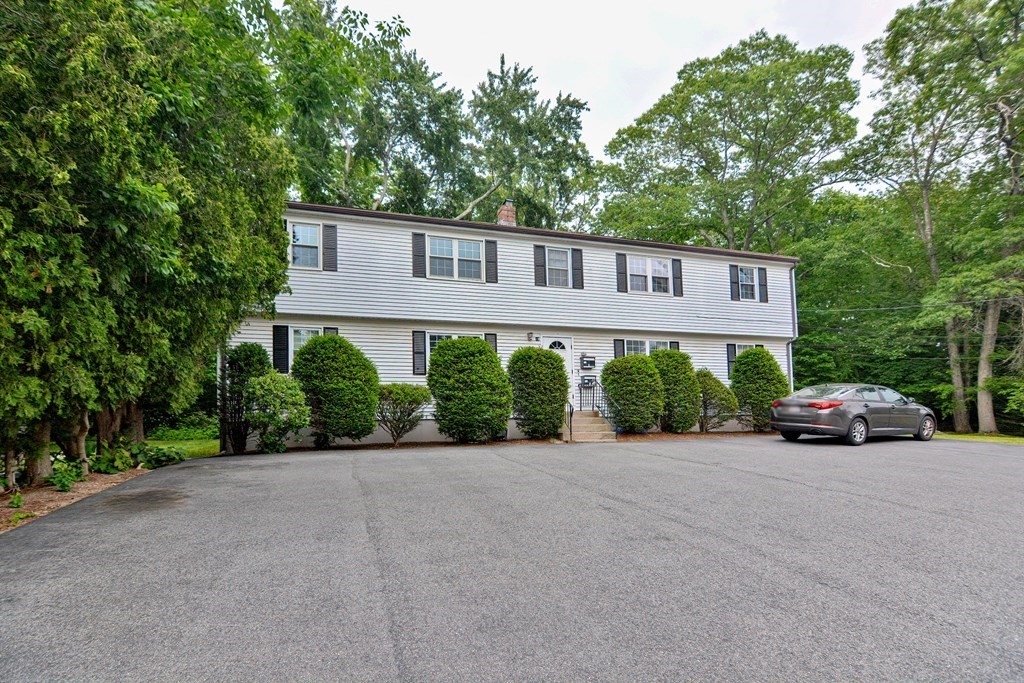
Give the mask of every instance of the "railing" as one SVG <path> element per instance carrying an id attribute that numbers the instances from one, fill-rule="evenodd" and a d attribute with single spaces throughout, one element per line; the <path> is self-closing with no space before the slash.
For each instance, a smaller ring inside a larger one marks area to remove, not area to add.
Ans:
<path id="1" fill-rule="evenodd" d="M 571 401 L 567 401 L 565 409 L 565 423 L 568 429 L 568 439 L 563 439 L 570 442 L 573 440 L 572 431 L 572 425 L 574 413 L 574 407 Z"/>
<path id="2" fill-rule="evenodd" d="M 578 404 L 580 410 L 590 409 L 597 412 L 609 422 L 614 428 L 616 425 L 615 414 L 618 410 L 618 407 L 598 381 L 592 384 L 586 385 L 581 384 L 578 386 L 579 398 Z"/>

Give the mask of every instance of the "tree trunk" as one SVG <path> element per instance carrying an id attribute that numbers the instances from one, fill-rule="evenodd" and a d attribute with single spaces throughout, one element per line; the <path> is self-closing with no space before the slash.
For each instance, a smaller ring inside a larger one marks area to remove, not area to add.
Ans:
<path id="1" fill-rule="evenodd" d="M 81 410 L 77 416 L 76 421 L 70 427 L 70 438 L 67 445 L 68 450 L 65 450 L 65 454 L 70 458 L 78 461 L 83 475 L 89 475 L 89 465 L 86 441 L 90 426 L 89 418 L 89 414 L 87 410 Z"/>
<path id="2" fill-rule="evenodd" d="M 995 419 L 993 397 L 990 389 L 986 387 L 987 380 L 993 376 L 993 369 L 991 357 L 996 347 L 1001 310 L 1001 301 L 996 300 L 988 302 L 982 335 L 978 364 L 977 381 L 978 390 L 977 397 L 978 429 L 979 433 L 997 433 L 998 429 Z"/>
<path id="3" fill-rule="evenodd" d="M 5 474 L 8 489 L 18 491 L 17 473 L 18 465 L 18 452 L 13 448 L 7 448 L 5 455 Z"/>
<path id="4" fill-rule="evenodd" d="M 119 434 L 121 426 L 121 422 L 124 411 L 123 405 L 116 408 L 105 407 L 95 414 L 95 422 L 97 430 L 97 449 L 111 444 Z"/>
<path id="5" fill-rule="evenodd" d="M 50 452 L 51 438 L 51 423 L 47 420 L 42 420 L 37 424 L 32 436 L 31 444 L 26 454 L 27 485 L 41 484 L 53 474 L 52 460 Z"/>
<path id="6" fill-rule="evenodd" d="M 127 423 L 127 436 L 132 444 L 140 443 L 145 440 L 144 423 L 144 409 L 136 402 L 129 402 L 126 407 L 124 412 Z"/>
<path id="7" fill-rule="evenodd" d="M 956 333 L 953 321 L 949 319 L 945 324 L 951 379 L 953 390 L 953 407 L 954 429 L 956 433 L 967 433 L 971 431 L 969 416 L 967 409 L 960 350 L 956 338 Z"/>

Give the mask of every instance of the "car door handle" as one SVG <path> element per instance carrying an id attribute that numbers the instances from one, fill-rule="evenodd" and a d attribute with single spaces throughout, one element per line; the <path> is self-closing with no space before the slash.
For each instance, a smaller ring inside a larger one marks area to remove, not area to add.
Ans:
<path id="1" fill-rule="evenodd" d="M 864 402 L 863 407 L 868 408 L 870 407 L 870 405 L 869 403 L 865 403 Z"/>

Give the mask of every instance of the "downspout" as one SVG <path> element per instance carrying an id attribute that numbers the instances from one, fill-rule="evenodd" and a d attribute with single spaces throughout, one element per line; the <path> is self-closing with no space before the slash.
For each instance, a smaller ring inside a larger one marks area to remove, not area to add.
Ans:
<path id="1" fill-rule="evenodd" d="M 797 311 L 797 306 L 795 280 L 795 263 L 790 270 L 791 300 L 792 338 L 787 344 L 787 358 L 788 370 L 791 392 L 794 388 L 794 373 L 793 350 L 793 344 L 798 334 Z"/>

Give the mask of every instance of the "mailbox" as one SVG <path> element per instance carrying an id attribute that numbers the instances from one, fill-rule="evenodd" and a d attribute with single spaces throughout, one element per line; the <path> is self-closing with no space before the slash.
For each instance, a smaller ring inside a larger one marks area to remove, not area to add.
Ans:
<path id="1" fill-rule="evenodd" d="M 580 370 L 591 370 L 595 369 L 596 365 L 596 361 L 594 355 L 581 354 L 580 359 Z"/>
<path id="2" fill-rule="evenodd" d="M 580 387 L 585 388 L 594 387 L 597 383 L 597 379 L 595 375 L 581 375 L 580 380 Z"/>

